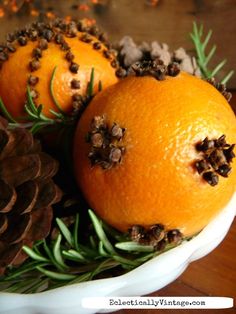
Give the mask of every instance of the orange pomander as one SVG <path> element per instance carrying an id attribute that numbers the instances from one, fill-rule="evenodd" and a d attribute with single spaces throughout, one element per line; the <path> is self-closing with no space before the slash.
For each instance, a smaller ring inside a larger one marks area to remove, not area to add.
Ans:
<path id="1" fill-rule="evenodd" d="M 146 227 L 159 223 L 164 225 L 167 230 L 178 228 L 185 236 L 192 235 L 204 228 L 227 204 L 235 192 L 236 182 L 236 171 L 233 151 L 236 140 L 236 121 L 235 116 L 227 101 L 215 87 L 200 79 L 182 72 L 177 77 L 168 76 L 161 82 L 150 76 L 140 77 L 128 77 L 95 96 L 79 120 L 74 142 L 74 164 L 76 179 L 89 204 L 103 220 L 123 232 L 134 225 L 140 225 Z"/>
<path id="2" fill-rule="evenodd" d="M 49 109 L 51 109 L 58 112 L 50 90 L 50 85 L 52 85 L 53 93 L 56 100 L 64 112 L 71 112 L 74 107 L 79 107 L 81 98 L 79 95 L 85 96 L 92 69 L 94 69 L 94 93 L 98 92 L 100 81 L 103 89 L 117 82 L 116 72 L 117 64 L 115 57 L 105 41 L 104 36 L 98 32 L 97 27 L 86 28 L 80 23 L 71 22 L 69 23 L 57 20 L 51 24 L 35 23 L 27 29 L 8 35 L 8 41 L 1 56 L 2 63 L 0 73 L 0 95 L 7 109 L 14 118 L 25 116 L 24 106 L 26 99 L 27 84 L 31 90 L 31 94 L 36 105 L 43 104 L 43 113 L 49 117 L 53 117 Z M 52 76 L 55 69 L 55 75 L 52 82 Z"/>

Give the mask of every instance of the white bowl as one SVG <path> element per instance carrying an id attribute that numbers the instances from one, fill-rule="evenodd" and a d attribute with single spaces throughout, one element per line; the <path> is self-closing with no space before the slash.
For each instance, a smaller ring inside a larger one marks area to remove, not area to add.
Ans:
<path id="1" fill-rule="evenodd" d="M 167 252 L 147 262 L 126 274 L 113 278 L 96 280 L 72 285 L 59 288 L 49 291 L 40 293 L 27 295 L 7 293 L 0 293 L 0 314 L 66 314 L 94 314 L 96 310 L 83 308 L 81 304 L 84 297 L 127 296 L 138 296 L 151 293 L 160 289 L 176 279 L 185 270 L 189 263 L 198 259 L 206 255 L 216 247 L 224 238 L 234 218 L 236 211 L 236 192 L 232 199 L 220 214 L 194 238 Z M 100 313 L 102 309 L 97 309 Z M 108 310 L 103 312 L 109 312 Z"/>

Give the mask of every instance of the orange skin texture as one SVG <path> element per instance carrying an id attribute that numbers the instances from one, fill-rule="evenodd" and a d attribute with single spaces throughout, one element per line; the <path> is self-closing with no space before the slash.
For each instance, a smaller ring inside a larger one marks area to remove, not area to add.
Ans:
<path id="1" fill-rule="evenodd" d="M 151 77 L 129 77 L 110 87 L 96 96 L 86 109 L 77 127 L 74 144 L 74 167 L 77 181 L 89 204 L 96 213 L 109 224 L 123 232 L 133 225 L 149 226 L 158 223 L 164 224 L 167 229 L 177 228 L 187 236 L 192 235 L 204 228 L 225 206 L 235 192 L 236 182 L 236 172 L 235 161 L 231 164 L 233 169 L 228 178 L 220 177 L 218 185 L 213 187 L 204 181 L 194 168 L 193 163 L 202 155 L 196 150 L 195 145 L 207 137 L 214 140 L 225 133 L 227 142 L 231 144 L 236 143 L 236 121 L 234 113 L 225 99 L 214 87 L 200 79 L 182 72 L 178 77 L 168 77 L 163 81 L 158 81 Z M 127 148 L 121 164 L 108 170 L 104 170 L 99 166 L 91 167 L 88 155 L 91 145 L 85 141 L 85 135 L 89 132 L 91 120 L 98 115 L 105 115 L 110 126 L 114 122 L 127 129 L 122 144 Z"/>
<path id="2" fill-rule="evenodd" d="M 98 92 L 98 84 L 101 79 L 103 89 L 117 82 L 118 80 L 115 74 L 115 69 L 110 65 L 110 61 L 104 57 L 102 51 L 106 47 L 102 45 L 101 50 L 94 50 L 91 43 L 99 41 L 93 36 L 93 42 L 88 44 L 81 41 L 77 38 L 64 38 L 71 48 L 71 52 L 76 56 L 73 62 L 79 63 L 79 70 L 77 74 L 73 74 L 69 69 L 69 63 L 65 58 L 66 52 L 61 50 L 59 45 L 52 42 L 48 44 L 48 49 L 43 51 L 43 57 L 40 58 L 41 66 L 38 70 L 31 73 L 29 69 L 29 63 L 32 59 L 32 50 L 37 47 L 37 41 L 33 42 L 29 41 L 27 45 L 23 47 L 18 46 L 17 51 L 9 56 L 9 60 L 3 64 L 0 74 L 0 96 L 11 115 L 15 118 L 25 116 L 24 104 L 26 99 L 26 91 L 28 78 L 30 74 L 39 77 L 39 81 L 35 88 L 39 93 L 39 98 L 35 100 L 36 105 L 43 104 L 43 113 L 49 117 L 53 117 L 49 109 L 59 112 L 54 103 L 50 93 L 50 82 L 54 68 L 57 67 L 54 79 L 53 86 L 55 97 L 59 103 L 64 112 L 70 112 L 72 109 L 72 94 L 79 93 L 85 96 L 88 82 L 90 81 L 91 69 L 94 68 L 94 92 Z M 81 88 L 77 90 L 72 88 L 70 83 L 72 79 L 80 80 Z M 77 36 L 81 36 L 80 31 Z"/>

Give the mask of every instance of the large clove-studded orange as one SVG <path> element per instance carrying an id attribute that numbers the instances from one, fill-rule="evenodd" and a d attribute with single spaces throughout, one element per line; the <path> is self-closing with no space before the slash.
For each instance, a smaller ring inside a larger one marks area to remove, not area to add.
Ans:
<path id="1" fill-rule="evenodd" d="M 110 87 L 96 96 L 89 105 L 78 123 L 74 145 L 74 162 L 77 181 L 91 207 L 107 222 L 118 229 L 124 231 L 134 225 L 140 225 L 146 227 L 159 223 L 164 225 L 168 229 L 178 229 L 185 235 L 192 235 L 199 231 L 209 223 L 229 201 L 235 191 L 236 183 L 236 172 L 233 149 L 236 142 L 236 121 L 235 116 L 227 101 L 215 88 L 205 81 L 182 72 L 175 77 L 168 77 L 160 82 L 151 76 L 139 77 L 129 77 Z M 85 141 L 85 135 L 94 131 L 90 124 L 94 117 L 105 117 L 108 124 L 108 131 L 112 126 L 114 122 L 126 130 L 123 138 L 116 143 L 126 149 L 120 163 L 112 164 L 108 167 L 104 167 L 103 158 L 109 158 L 109 154 L 97 152 L 98 148 L 92 146 L 91 141 Z M 205 149 L 205 144 L 210 142 L 212 151 Z M 207 159 L 208 167 L 202 160 Z M 202 171 L 199 164 L 205 167 Z"/>

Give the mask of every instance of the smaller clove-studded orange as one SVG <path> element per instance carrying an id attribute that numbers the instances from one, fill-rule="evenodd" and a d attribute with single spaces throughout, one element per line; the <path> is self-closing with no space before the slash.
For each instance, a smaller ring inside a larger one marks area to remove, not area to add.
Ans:
<path id="1" fill-rule="evenodd" d="M 31 95 L 36 105 L 43 104 L 43 113 L 49 117 L 54 117 L 50 110 L 58 111 L 71 112 L 75 106 L 77 110 L 80 105 L 81 96 L 85 96 L 92 69 L 94 69 L 94 94 L 98 91 L 100 81 L 103 89 L 117 82 L 116 72 L 117 64 L 115 57 L 109 48 L 103 34 L 99 33 L 96 27 L 86 27 L 80 22 L 65 22 L 61 20 L 56 20 L 50 23 L 34 23 L 29 27 L 23 30 L 8 35 L 6 44 L 1 46 L 0 55 L 0 95 L 7 109 L 14 118 L 18 118 L 26 115 L 25 110 L 27 84 L 31 91 Z"/>
<path id="2" fill-rule="evenodd" d="M 128 77 L 97 95 L 88 106 L 78 123 L 74 144 L 74 163 L 76 179 L 89 204 L 101 218 L 114 227 L 125 232 L 132 226 L 139 225 L 146 227 L 156 224 L 163 224 L 167 230 L 178 228 L 185 236 L 193 235 L 207 225 L 227 204 L 235 192 L 236 182 L 236 164 L 234 160 L 234 143 L 236 143 L 236 120 L 233 111 L 225 98 L 214 86 L 200 79 L 182 72 L 175 77 L 168 76 L 163 80 L 159 81 L 150 76 L 140 77 Z"/>

